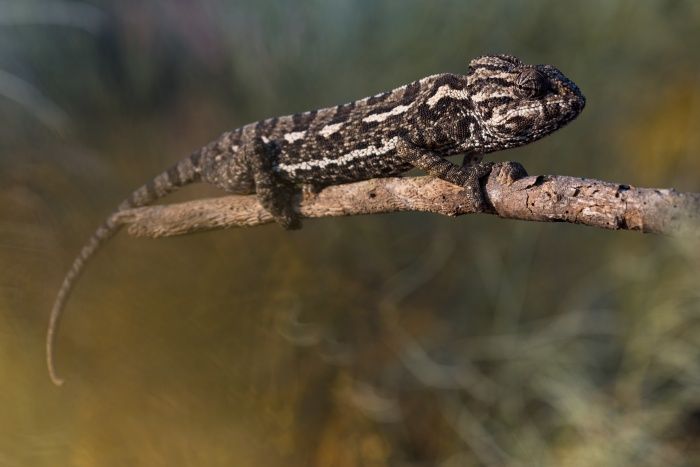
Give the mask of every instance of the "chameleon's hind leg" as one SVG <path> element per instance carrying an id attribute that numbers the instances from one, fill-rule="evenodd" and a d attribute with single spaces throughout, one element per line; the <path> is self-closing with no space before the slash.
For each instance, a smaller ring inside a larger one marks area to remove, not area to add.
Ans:
<path id="1" fill-rule="evenodd" d="M 294 185 L 281 179 L 273 170 L 274 163 L 278 156 L 279 147 L 274 141 L 267 142 L 260 138 L 256 138 L 242 147 L 243 155 L 252 173 L 255 186 L 255 192 L 261 205 L 271 214 L 276 222 L 286 229 L 297 229 L 301 228 L 300 216 L 294 208 L 295 196 L 298 191 Z"/>

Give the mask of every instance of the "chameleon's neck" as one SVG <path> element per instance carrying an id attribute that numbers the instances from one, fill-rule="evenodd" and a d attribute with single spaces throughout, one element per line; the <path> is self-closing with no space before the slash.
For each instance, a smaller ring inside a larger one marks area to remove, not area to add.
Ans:
<path id="1" fill-rule="evenodd" d="M 407 116 L 406 126 L 409 139 L 418 146 L 436 151 L 445 155 L 451 155 L 468 152 L 489 152 L 496 149 L 491 149 L 488 144 L 489 136 L 483 129 L 480 120 L 475 112 L 468 87 L 468 77 L 464 75 L 450 74 L 441 74 L 428 78 L 423 91 Z"/>

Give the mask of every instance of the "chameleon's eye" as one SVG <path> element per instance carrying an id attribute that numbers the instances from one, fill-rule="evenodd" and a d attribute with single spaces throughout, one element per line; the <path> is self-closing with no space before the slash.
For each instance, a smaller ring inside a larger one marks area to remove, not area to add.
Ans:
<path id="1" fill-rule="evenodd" d="M 541 97 L 550 89 L 550 84 L 548 79 L 545 74 L 534 68 L 528 67 L 521 71 L 516 79 L 517 93 L 524 98 L 536 98 Z"/>

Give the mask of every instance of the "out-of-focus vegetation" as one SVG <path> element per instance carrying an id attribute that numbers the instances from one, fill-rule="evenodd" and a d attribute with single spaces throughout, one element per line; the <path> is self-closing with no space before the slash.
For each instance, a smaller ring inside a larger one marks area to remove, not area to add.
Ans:
<path id="1" fill-rule="evenodd" d="M 0 0 L 0 454 L 0 465 L 389 466 L 400 465 L 479 466 L 691 466 L 700 464 L 700 246 L 686 241 L 558 224 L 517 223 L 481 216 L 451 220 L 416 214 L 308 221 L 301 232 L 285 232 L 274 226 L 155 241 L 118 236 L 91 264 L 68 306 L 59 342 L 59 366 L 69 381 L 61 390 L 51 386 L 44 368 L 43 341 L 48 311 L 64 272 L 87 235 L 130 190 L 220 132 L 260 118 L 344 102 L 436 72 L 465 70 L 468 58 L 488 52 L 511 52 L 530 62 L 552 62 L 574 79 L 588 97 L 588 108 L 570 127 L 532 146 L 494 156 L 522 161 L 531 173 L 559 173 L 700 192 L 700 3 L 693 1 L 434 1 L 145 1 L 83 2 Z M 168 199 L 216 194 L 214 190 L 194 186 Z"/>

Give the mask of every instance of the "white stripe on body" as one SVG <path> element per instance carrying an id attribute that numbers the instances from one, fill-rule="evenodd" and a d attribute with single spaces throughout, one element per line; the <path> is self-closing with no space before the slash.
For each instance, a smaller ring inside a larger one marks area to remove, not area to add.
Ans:
<path id="1" fill-rule="evenodd" d="M 361 149 L 356 149 L 336 158 L 326 158 L 287 164 L 286 163 L 278 164 L 275 168 L 276 171 L 283 171 L 295 175 L 297 171 L 308 171 L 318 169 L 323 169 L 330 165 L 345 165 L 355 160 L 369 157 L 370 156 L 380 156 L 385 154 L 396 148 L 400 137 L 393 137 L 380 146 L 371 146 Z"/>
<path id="2" fill-rule="evenodd" d="M 319 134 L 324 137 L 327 138 L 341 129 L 345 122 L 339 122 L 341 123 L 332 124 L 324 126 L 321 130 L 318 131 Z"/>
<path id="3" fill-rule="evenodd" d="M 388 118 L 392 116 L 399 115 L 403 113 L 410 108 L 410 105 L 399 105 L 386 112 L 375 114 L 370 115 L 362 119 L 363 122 L 383 122 Z"/>
<path id="4" fill-rule="evenodd" d="M 284 135 L 284 139 L 289 143 L 294 143 L 294 142 L 304 138 L 306 134 L 306 133 L 305 129 L 304 131 L 291 132 Z"/>

